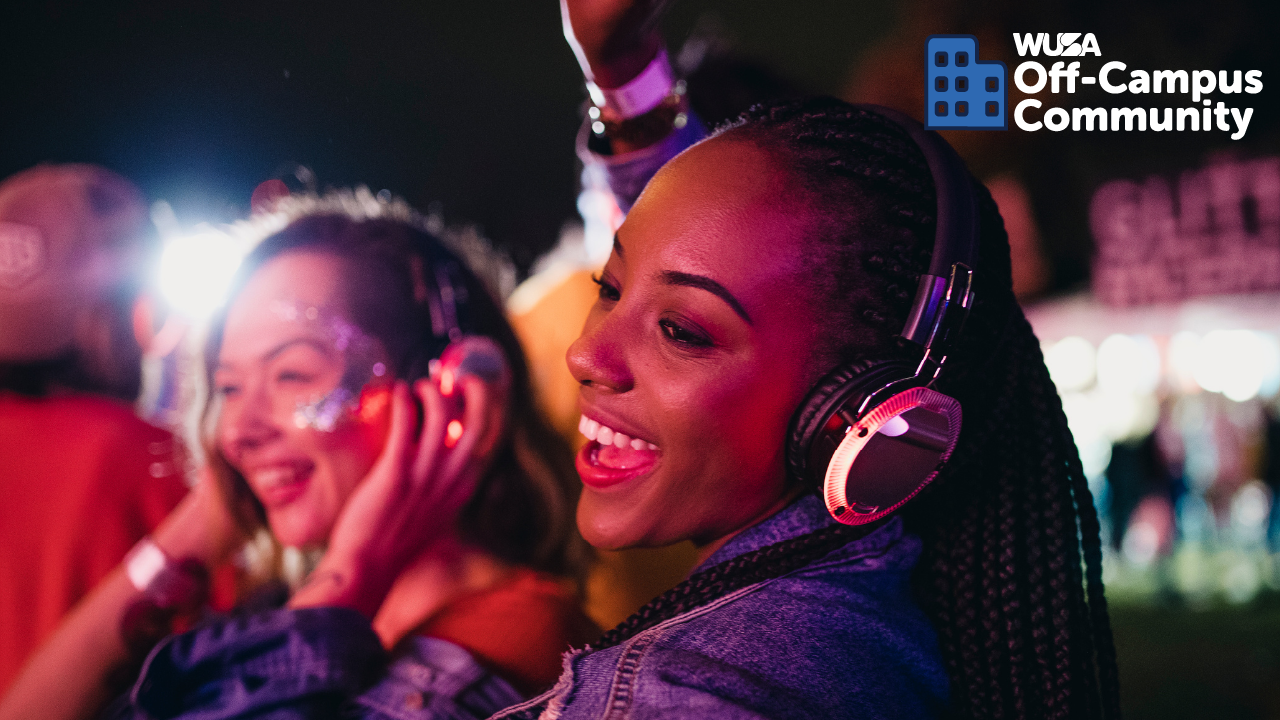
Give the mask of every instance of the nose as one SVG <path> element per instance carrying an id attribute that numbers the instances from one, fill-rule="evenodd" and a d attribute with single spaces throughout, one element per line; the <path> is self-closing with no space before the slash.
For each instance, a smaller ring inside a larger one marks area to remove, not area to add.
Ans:
<path id="1" fill-rule="evenodd" d="M 634 379 L 626 359 L 625 347 L 628 335 L 617 308 L 606 314 L 597 307 L 590 314 L 580 337 L 571 344 L 566 354 L 566 360 L 572 376 L 583 386 L 613 393 L 625 393 L 634 386 Z"/>
<path id="2" fill-rule="evenodd" d="M 260 387 L 245 386 L 236 397 L 225 399 L 219 417 L 219 433 L 224 452 L 233 458 L 259 447 L 280 436 L 281 430 L 266 392 Z"/>

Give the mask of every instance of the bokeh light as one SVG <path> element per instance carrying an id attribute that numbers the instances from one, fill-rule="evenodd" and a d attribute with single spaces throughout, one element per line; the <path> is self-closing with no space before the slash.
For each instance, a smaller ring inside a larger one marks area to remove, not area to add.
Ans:
<path id="1" fill-rule="evenodd" d="M 207 319 L 225 302 L 230 283 L 248 248 L 233 236 L 210 229 L 202 229 L 190 234 L 171 237 L 166 240 L 159 267 L 159 289 L 171 307 L 189 319 L 197 321 Z"/>
<path id="2" fill-rule="evenodd" d="M 1045 352 L 1045 362 L 1052 380 L 1061 392 L 1083 390 L 1094 382 L 1096 354 L 1092 344 L 1080 336 L 1069 336 L 1049 346 Z"/>
<path id="3" fill-rule="evenodd" d="M 1104 392 L 1111 393 L 1147 394 L 1153 392 L 1159 383 L 1161 372 L 1160 354 L 1153 340 L 1145 335 L 1133 336 L 1113 333 L 1101 342 L 1097 352 L 1097 383 Z"/>

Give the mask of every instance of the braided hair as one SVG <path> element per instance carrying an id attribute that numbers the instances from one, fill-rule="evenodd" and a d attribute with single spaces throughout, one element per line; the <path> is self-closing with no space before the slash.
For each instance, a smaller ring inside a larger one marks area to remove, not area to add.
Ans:
<path id="1" fill-rule="evenodd" d="M 1001 718 L 1101 716 L 1119 718 L 1118 681 L 1114 647 L 1103 590 L 1098 519 L 1077 452 L 1035 336 L 1013 297 L 1008 240 L 998 210 L 985 188 L 976 183 L 980 207 L 980 235 L 974 306 L 959 344 L 939 381 L 939 389 L 960 400 L 965 413 L 962 433 L 953 456 L 933 483 L 901 511 L 908 529 L 922 537 L 924 549 L 914 577 L 917 598 L 933 622 L 951 685 L 951 707 L 956 716 Z M 758 105 L 715 134 L 754 143 L 787 170 L 813 223 L 816 251 L 809 256 L 808 282 L 830 341 L 820 354 L 825 367 L 862 357 L 909 357 L 913 349 L 897 337 L 909 311 L 919 276 L 926 271 L 933 244 L 936 204 L 933 180 L 922 153 L 900 126 L 878 114 L 829 98 L 811 98 Z M 668 618 L 746 585 L 798 569 L 861 535 L 858 529 L 834 526 L 738 557 L 693 576 L 605 635 L 604 644 L 615 644 Z"/>

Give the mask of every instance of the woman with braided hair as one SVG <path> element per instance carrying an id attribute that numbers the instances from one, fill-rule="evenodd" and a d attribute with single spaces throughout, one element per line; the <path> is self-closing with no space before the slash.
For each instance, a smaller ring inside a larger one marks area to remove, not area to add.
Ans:
<path id="1" fill-rule="evenodd" d="M 793 414 L 818 379 L 839 364 L 864 358 L 919 360 L 919 350 L 898 337 L 932 252 L 937 206 L 934 181 L 921 150 L 897 121 L 831 98 L 765 103 L 668 162 L 651 180 L 618 231 L 613 252 L 599 279 L 600 297 L 567 360 L 579 383 L 585 445 L 577 460 L 585 488 L 578 509 L 579 528 L 593 546 L 616 549 L 693 540 L 703 562 L 691 577 L 569 660 L 557 690 L 510 713 L 510 717 L 719 717 L 1115 717 L 1118 713 L 1115 662 L 1101 582 L 1097 521 L 1080 463 L 1036 339 L 1012 295 L 1008 242 L 997 209 L 980 184 L 976 303 L 937 387 L 964 407 L 963 430 L 954 454 L 931 485 L 872 533 L 839 524 L 827 514 L 811 479 L 788 473 L 784 457 Z"/>
<path id="2" fill-rule="evenodd" d="M 963 428 L 954 453 L 930 486 L 871 534 L 830 519 L 811 479 L 787 472 L 787 437 L 809 389 L 834 366 L 896 358 L 918 364 L 921 350 L 899 337 L 933 247 L 939 200 L 927 159 L 903 126 L 878 112 L 826 98 L 764 103 L 665 164 L 637 199 L 624 194 L 644 167 L 642 153 L 671 156 L 686 129 L 654 141 L 647 130 L 671 99 L 633 118 L 635 104 L 662 59 L 652 20 L 662 4 L 619 0 L 565 0 L 566 30 L 589 80 L 614 90 L 592 90 L 601 122 L 594 143 L 624 207 L 634 201 L 599 280 L 601 295 L 568 359 L 579 388 L 586 444 L 577 461 L 584 484 L 578 526 L 593 546 L 616 549 L 693 540 L 703 561 L 690 577 L 569 661 L 557 691 L 509 714 L 566 718 L 678 716 L 751 717 L 1116 717 L 1119 713 L 1115 659 L 1102 585 L 1097 517 L 1070 433 L 1036 339 L 1013 296 L 1007 235 L 991 196 L 977 183 L 979 230 L 973 308 L 936 387 L 963 406 Z"/>

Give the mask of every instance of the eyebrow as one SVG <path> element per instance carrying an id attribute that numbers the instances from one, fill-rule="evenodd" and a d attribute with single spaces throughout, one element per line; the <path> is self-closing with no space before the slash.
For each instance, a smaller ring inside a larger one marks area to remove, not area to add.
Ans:
<path id="1" fill-rule="evenodd" d="M 294 346 L 301 345 L 311 346 L 319 352 L 327 356 L 332 356 L 332 350 L 316 339 L 307 337 L 300 337 L 285 341 L 263 355 L 262 362 L 270 362 Z M 215 372 L 234 369 L 220 360 L 215 367 Z"/>
<path id="2" fill-rule="evenodd" d="M 333 349 L 324 343 L 312 337 L 298 337 L 282 343 L 273 349 L 264 356 L 264 360 L 271 361 L 293 347 L 299 345 L 309 346 L 324 355 L 329 356 L 333 355 Z"/>
<path id="3" fill-rule="evenodd" d="M 669 270 L 662 272 L 660 279 L 664 284 L 697 288 L 712 293 L 723 300 L 745 321 L 749 324 L 754 324 L 746 310 L 741 304 L 724 286 L 712 279 L 704 276 Z"/>
<path id="4" fill-rule="evenodd" d="M 665 271 L 660 275 L 660 279 L 664 284 L 697 288 L 712 293 L 723 300 L 746 322 L 751 325 L 755 324 L 749 314 L 739 301 L 722 285 L 713 279 L 703 276 L 676 271 Z M 616 232 L 613 241 L 613 251 L 618 255 L 619 259 L 624 259 L 624 249 Z"/>

